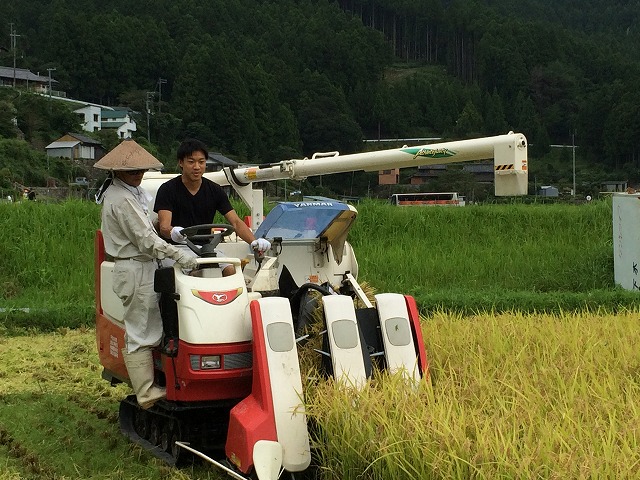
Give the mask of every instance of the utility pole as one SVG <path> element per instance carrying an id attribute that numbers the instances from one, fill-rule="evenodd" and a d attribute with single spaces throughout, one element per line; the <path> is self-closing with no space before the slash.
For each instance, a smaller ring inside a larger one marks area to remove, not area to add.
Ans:
<path id="1" fill-rule="evenodd" d="M 149 144 L 151 143 L 150 140 L 150 123 L 151 107 L 151 103 L 156 92 L 146 92 L 146 100 L 147 122 L 147 139 Z"/>
<path id="2" fill-rule="evenodd" d="M 575 130 L 572 133 L 572 144 L 570 145 L 558 144 L 554 144 L 548 145 L 552 148 L 572 148 L 572 162 L 573 180 L 573 184 L 572 197 L 576 197 L 576 167 L 575 160 L 576 162 L 575 152 L 578 147 L 575 143 L 575 137 L 576 133 Z"/>
<path id="3" fill-rule="evenodd" d="M 16 86 L 16 40 L 19 36 L 14 29 L 14 24 L 10 22 L 10 30 L 11 48 L 13 52 L 13 88 L 17 87 Z"/>
<path id="4" fill-rule="evenodd" d="M 572 152 L 573 174 L 573 197 L 575 197 L 576 193 L 576 174 L 575 155 L 575 151 L 576 147 L 575 142 L 575 128 L 572 135 Z"/>
<path id="5" fill-rule="evenodd" d="M 162 84 L 166 84 L 167 80 L 162 78 L 158 78 L 158 112 L 161 113 L 162 92 Z"/>
<path id="6" fill-rule="evenodd" d="M 49 80 L 49 86 L 48 84 L 49 92 L 49 98 L 51 101 L 52 91 L 52 79 L 51 72 L 56 70 L 56 68 L 47 68 Z"/>

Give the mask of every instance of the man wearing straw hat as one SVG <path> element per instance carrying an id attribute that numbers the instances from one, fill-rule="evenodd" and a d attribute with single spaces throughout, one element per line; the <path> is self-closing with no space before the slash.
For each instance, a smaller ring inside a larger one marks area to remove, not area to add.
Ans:
<path id="1" fill-rule="evenodd" d="M 161 317 L 158 303 L 159 295 L 154 290 L 154 276 L 158 259 L 171 258 L 184 268 L 196 268 L 197 264 L 194 256 L 188 252 L 166 242 L 158 236 L 148 215 L 147 194 L 140 186 L 144 173 L 150 169 L 162 169 L 162 163 L 132 140 L 125 140 L 96 163 L 94 167 L 110 171 L 109 176 L 96 196 L 96 201 L 102 204 L 101 225 L 106 253 L 114 258 L 113 289 L 122 302 L 124 307 L 125 345 L 122 352 L 131 383 L 141 408 L 149 408 L 159 399 L 166 397 L 165 389 L 153 385 L 154 375 L 152 348 L 159 344 L 163 333 Z"/>

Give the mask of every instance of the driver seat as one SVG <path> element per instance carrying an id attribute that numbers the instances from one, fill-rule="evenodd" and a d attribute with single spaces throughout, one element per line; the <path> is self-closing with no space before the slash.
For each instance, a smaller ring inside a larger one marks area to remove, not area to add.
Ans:
<path id="1" fill-rule="evenodd" d="M 200 268 L 191 272 L 190 275 L 194 277 L 205 278 L 221 278 L 223 277 L 222 273 L 222 269 L 217 265 L 213 266 L 205 265 Z"/>

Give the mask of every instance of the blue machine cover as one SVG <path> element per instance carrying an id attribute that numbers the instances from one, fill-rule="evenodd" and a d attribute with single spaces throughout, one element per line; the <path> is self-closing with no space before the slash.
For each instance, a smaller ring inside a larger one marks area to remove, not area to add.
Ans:
<path id="1" fill-rule="evenodd" d="M 255 233 L 256 238 L 264 237 L 268 238 L 281 237 L 285 239 L 308 239 L 320 237 L 336 218 L 345 210 L 349 210 L 349 205 L 335 200 L 327 199 L 323 201 L 282 202 L 271 210 Z"/>

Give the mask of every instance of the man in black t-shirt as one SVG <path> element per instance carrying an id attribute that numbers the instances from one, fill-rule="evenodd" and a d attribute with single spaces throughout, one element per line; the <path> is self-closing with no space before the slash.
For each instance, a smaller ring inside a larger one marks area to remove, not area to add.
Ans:
<path id="1" fill-rule="evenodd" d="M 216 210 L 224 216 L 233 209 L 226 194 L 219 185 L 203 177 L 199 188 L 194 195 L 183 182 L 182 176 L 178 176 L 161 185 L 157 193 L 154 209 L 160 215 L 161 210 L 168 211 L 171 215 L 170 225 L 179 225 L 180 229 L 195 225 L 212 223 Z M 179 236 L 176 240 L 172 238 L 172 243 L 183 243 Z M 160 220 L 161 230 L 163 224 Z M 171 230 L 168 235 L 171 237 Z"/>
<path id="2" fill-rule="evenodd" d="M 207 179 L 202 176 L 206 169 L 206 161 L 208 157 L 207 147 L 197 139 L 188 139 L 181 144 L 177 151 L 178 163 L 181 170 L 181 175 L 170 180 L 161 185 L 157 192 L 154 209 L 158 216 L 159 232 L 162 237 L 169 239 L 174 243 L 184 243 L 185 237 L 179 232 L 184 228 L 195 225 L 212 223 L 216 212 L 220 212 L 230 225 L 234 227 L 236 234 L 250 245 L 252 249 L 257 249 L 262 253 L 269 249 L 271 245 L 266 239 L 256 239 L 252 231 L 240 218 L 232 207 L 226 194 L 218 184 Z M 233 266 L 227 266 L 222 272 L 226 275 L 233 273 Z"/>

